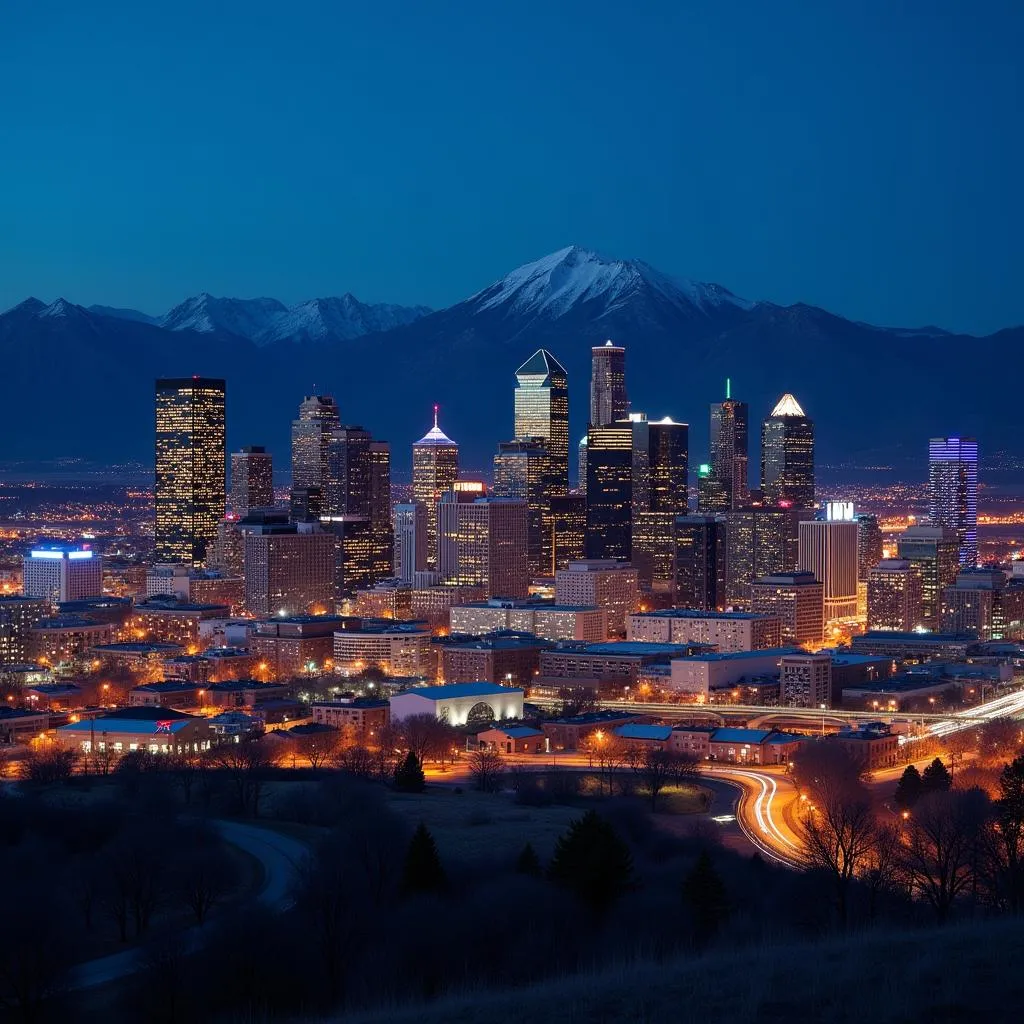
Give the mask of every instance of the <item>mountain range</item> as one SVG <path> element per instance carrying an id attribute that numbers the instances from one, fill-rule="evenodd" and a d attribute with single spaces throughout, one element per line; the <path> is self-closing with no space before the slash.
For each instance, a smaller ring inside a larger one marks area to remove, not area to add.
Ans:
<path id="1" fill-rule="evenodd" d="M 200 294 L 158 317 L 127 309 L 28 299 L 0 315 L 0 399 L 7 425 L 3 459 L 48 459 L 68 456 L 110 461 L 153 458 L 153 378 L 207 374 L 228 379 L 228 447 L 264 443 L 282 469 L 287 466 L 290 424 L 305 393 L 334 393 L 346 422 L 361 424 L 391 445 L 397 472 L 408 468 L 409 446 L 430 427 L 432 404 L 440 403 L 442 428 L 462 445 L 464 467 L 487 468 L 497 443 L 512 434 L 514 370 L 539 347 L 549 348 L 569 371 L 572 438 L 585 433 L 589 401 L 589 348 L 610 338 L 627 348 L 627 383 L 632 409 L 691 423 L 691 464 L 706 460 L 708 403 L 722 398 L 726 376 L 732 378 L 732 395 L 750 403 L 752 447 L 756 447 L 759 423 L 783 392 L 793 392 L 815 423 L 820 462 L 883 462 L 923 473 L 928 436 L 960 432 L 977 435 L 984 450 L 1021 451 L 1019 421 L 1002 410 L 984 375 L 1024 344 L 1024 326 L 983 337 L 957 335 L 938 328 L 887 328 L 854 322 L 807 304 L 785 306 L 740 298 L 720 285 L 675 279 L 638 260 L 613 260 L 574 245 L 530 263 L 447 309 L 365 304 L 348 294 L 286 306 L 274 298 L 232 299 Z"/>

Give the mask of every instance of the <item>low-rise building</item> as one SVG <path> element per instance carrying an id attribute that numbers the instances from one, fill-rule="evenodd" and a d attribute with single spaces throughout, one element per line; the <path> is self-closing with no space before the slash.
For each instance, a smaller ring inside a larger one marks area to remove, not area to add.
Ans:
<path id="1" fill-rule="evenodd" d="M 710 759 L 734 763 L 761 764 L 787 764 L 795 752 L 807 738 L 768 730 L 726 727 L 714 730 L 710 738 L 709 753 Z"/>
<path id="2" fill-rule="evenodd" d="M 357 698 L 348 700 L 314 701 L 311 705 L 312 719 L 314 723 L 324 724 L 340 730 L 348 741 L 363 743 L 372 743 L 382 730 L 388 726 L 390 719 L 390 702 L 386 699 Z"/>
<path id="3" fill-rule="evenodd" d="M 815 576 L 813 572 L 780 573 L 755 579 L 751 585 L 751 610 L 756 613 L 778 618 L 781 624 L 780 639 L 782 644 L 811 645 L 820 645 L 823 639 L 824 627 L 824 586 Z"/>
<path id="4" fill-rule="evenodd" d="M 396 579 L 381 581 L 371 587 L 356 590 L 352 610 L 354 615 L 370 618 L 408 620 L 413 618 L 412 607 L 412 588 L 410 584 Z"/>
<path id="5" fill-rule="evenodd" d="M 486 729 L 479 733 L 476 738 L 480 749 L 493 750 L 505 754 L 541 754 L 547 751 L 547 743 L 543 730 L 522 724 L 509 724 Z"/>
<path id="6" fill-rule="evenodd" d="M 524 687 L 532 683 L 539 670 L 541 652 L 549 648 L 552 644 L 531 634 L 502 631 L 478 637 L 452 636 L 434 639 L 440 655 L 440 678 L 449 682 L 483 681 Z"/>
<path id="7" fill-rule="evenodd" d="M 182 601 L 170 596 L 155 596 L 138 603 L 135 608 L 131 624 L 138 639 L 174 643 L 184 648 L 187 653 L 198 653 L 202 646 L 200 624 L 206 620 L 228 617 L 231 611 L 228 606 L 217 604 L 207 604 Z"/>
<path id="8" fill-rule="evenodd" d="M 618 728 L 627 724 L 644 724 L 650 721 L 649 716 L 630 712 L 611 710 L 606 710 L 542 721 L 541 726 L 551 751 L 577 751 L 591 735 L 598 733 L 610 735 Z"/>
<path id="9" fill-rule="evenodd" d="M 977 637 L 969 634 L 928 633 L 924 632 L 871 631 L 852 637 L 851 648 L 854 653 L 882 656 L 905 660 L 963 660 L 973 645 L 977 643 Z"/>
<path id="10" fill-rule="evenodd" d="M 783 706 L 808 708 L 831 706 L 831 681 L 832 655 L 826 652 L 784 655 L 780 660 L 780 702 Z"/>
<path id="11" fill-rule="evenodd" d="M 607 614 L 608 637 L 621 636 L 625 631 L 625 617 L 638 608 L 640 600 L 638 571 L 629 563 L 603 559 L 586 559 L 569 562 L 566 568 L 557 570 L 555 576 L 555 601 L 561 605 L 596 607 L 604 609 Z"/>
<path id="12" fill-rule="evenodd" d="M 438 583 L 421 586 L 414 583 L 410 596 L 410 615 L 413 620 L 426 622 L 431 628 L 445 628 L 449 624 L 451 608 L 465 604 L 480 601 L 486 598 L 486 588 L 482 586 L 462 585 L 442 585 Z M 437 574 L 417 573 L 417 576 L 437 576 Z"/>
<path id="13" fill-rule="evenodd" d="M 670 745 L 673 729 L 671 725 L 627 723 L 618 727 L 613 730 L 613 735 L 627 747 L 670 749 Z"/>
<path id="14" fill-rule="evenodd" d="M 532 600 L 493 599 L 485 602 L 478 602 L 452 607 L 450 615 L 450 632 L 473 634 L 507 630 L 529 633 L 547 640 L 571 640 L 598 642 L 607 639 L 607 610 L 593 606 L 579 606 L 561 605 L 550 601 Z"/>
<path id="15" fill-rule="evenodd" d="M 250 707 L 269 701 L 286 698 L 289 689 L 286 684 L 249 680 L 230 680 L 209 684 L 205 691 L 204 702 L 210 706 L 223 708 Z"/>
<path id="16" fill-rule="evenodd" d="M 338 630 L 334 633 L 333 656 L 335 670 L 353 673 L 375 667 L 389 675 L 411 675 L 432 679 L 436 677 L 437 660 L 430 630 L 423 622 L 396 622 L 389 620 L 363 620 L 358 627 Z"/>
<path id="17" fill-rule="evenodd" d="M 198 753 L 209 748 L 214 738 L 214 733 L 207 719 L 162 707 L 126 707 L 102 714 L 84 716 L 77 721 L 60 727 L 55 731 L 55 739 L 65 748 L 88 754 L 92 753 L 94 743 L 96 752 L 119 755 L 138 750 L 156 754 L 175 754 Z"/>
<path id="18" fill-rule="evenodd" d="M 134 707 L 142 706 L 159 707 L 179 707 L 194 706 L 200 703 L 201 689 L 196 684 L 182 680 L 167 680 L 167 681 L 145 684 L 133 688 L 128 694 L 128 705 Z"/>
<path id="19" fill-rule="evenodd" d="M 257 657 L 257 670 L 261 677 L 283 680 L 323 670 L 333 665 L 334 637 L 336 632 L 352 622 L 350 618 L 334 615 L 298 615 L 257 621 L 249 638 L 249 649 Z"/>
<path id="20" fill-rule="evenodd" d="M 45 683 L 31 684 L 23 688 L 22 695 L 32 708 L 46 709 L 52 712 L 65 711 L 82 706 L 83 689 L 74 683 L 64 682 L 62 683 Z"/>
<path id="21" fill-rule="evenodd" d="M 100 661 L 100 667 L 111 669 L 124 668 L 134 672 L 160 678 L 163 674 L 164 663 L 167 658 L 179 655 L 184 651 L 179 644 L 155 642 L 124 642 L 98 645 L 92 648 L 91 652 L 94 658 Z"/>
<path id="22" fill-rule="evenodd" d="M 9 744 L 17 742 L 22 742 L 28 738 L 43 734 L 48 730 L 50 723 L 50 716 L 48 711 L 34 709 L 28 710 L 0 706 L 0 743 Z"/>
<path id="23" fill-rule="evenodd" d="M 677 754 L 693 757 L 698 760 L 706 760 L 710 755 L 710 741 L 716 727 L 711 726 L 689 725 L 678 725 L 673 728 L 668 743 L 668 749 Z"/>
<path id="24" fill-rule="evenodd" d="M 79 615 L 62 615 L 41 619 L 29 631 L 29 655 L 40 663 L 53 666 L 69 664 L 86 654 L 94 646 L 111 642 L 113 638 L 114 628 L 107 623 L 98 623 Z"/>
<path id="25" fill-rule="evenodd" d="M 456 726 L 507 719 L 522 719 L 524 692 L 521 688 L 507 687 L 484 682 L 468 682 L 415 688 L 390 697 L 390 717 L 395 723 L 414 715 L 429 713 Z"/>
<path id="26" fill-rule="evenodd" d="M 830 738 L 828 742 L 834 742 L 840 745 L 854 757 L 864 770 L 872 771 L 895 766 L 899 758 L 899 737 L 885 722 L 866 723 L 855 729 L 845 729 Z"/>
<path id="27" fill-rule="evenodd" d="M 781 622 L 777 616 L 738 612 L 721 612 L 674 608 L 650 612 L 633 613 L 627 617 L 627 640 L 666 643 L 698 643 L 711 645 L 721 652 L 744 651 L 781 647 Z"/>
<path id="28" fill-rule="evenodd" d="M 706 652 L 708 648 L 703 645 L 673 644 L 620 641 L 594 644 L 563 642 L 540 654 L 540 681 L 545 682 L 561 679 L 584 684 L 588 681 L 596 681 L 599 685 L 609 687 L 633 687 L 642 680 L 650 669 Z"/>
<path id="29" fill-rule="evenodd" d="M 798 647 L 781 647 L 773 649 L 744 652 L 716 653 L 701 653 L 691 657 L 675 658 L 671 661 L 671 674 L 668 684 L 672 690 L 706 699 L 716 690 L 728 689 L 753 676 L 768 675 L 778 677 L 782 657 L 787 655 L 805 653 Z"/>

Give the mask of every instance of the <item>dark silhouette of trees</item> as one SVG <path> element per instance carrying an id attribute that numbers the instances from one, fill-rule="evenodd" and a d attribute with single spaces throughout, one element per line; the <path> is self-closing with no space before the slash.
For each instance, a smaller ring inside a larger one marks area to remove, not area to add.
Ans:
<path id="1" fill-rule="evenodd" d="M 219 837 L 209 828 L 201 826 L 189 830 L 181 839 L 183 850 L 175 862 L 176 889 L 183 902 L 189 907 L 197 924 L 202 925 L 206 920 L 212 908 L 230 893 L 234 885 L 234 875 L 232 862 Z"/>
<path id="2" fill-rule="evenodd" d="M 652 813 L 657 811 L 658 799 L 665 787 L 671 783 L 679 784 L 696 775 L 696 760 L 686 755 L 673 752 L 662 747 L 644 746 L 637 770 L 646 787 L 650 797 Z"/>
<path id="3" fill-rule="evenodd" d="M 921 776 L 922 796 L 932 793 L 949 791 L 952 786 L 952 776 L 940 758 L 936 757 L 925 769 Z"/>
<path id="4" fill-rule="evenodd" d="M 258 818 L 269 769 L 273 766 L 273 758 L 266 738 L 260 738 L 234 743 L 225 743 L 211 750 L 210 760 L 213 765 L 223 771 L 232 784 L 239 808 L 243 814 Z"/>
<path id="5" fill-rule="evenodd" d="M 1022 743 L 1022 724 L 1012 718 L 995 718 L 980 725 L 977 730 L 978 738 L 978 752 L 983 761 L 991 763 L 1007 762 L 1020 752 Z"/>
<path id="6" fill-rule="evenodd" d="M 729 907 L 725 885 L 713 864 L 708 852 L 704 849 L 684 879 L 682 888 L 683 898 L 693 920 L 695 944 L 699 947 L 703 947 L 713 940 L 727 920 Z"/>
<path id="7" fill-rule="evenodd" d="M 67 781 L 73 774 L 78 758 L 74 751 L 64 749 L 58 746 L 51 745 L 41 750 L 31 750 L 26 759 L 24 770 L 26 779 L 41 784 L 50 784 Z"/>
<path id="8" fill-rule="evenodd" d="M 561 717 L 574 717 L 579 715 L 592 713 L 598 710 L 599 706 L 596 691 L 589 687 L 582 686 L 578 687 L 563 687 L 558 690 L 558 697 L 562 701 L 559 713 Z"/>
<path id="9" fill-rule="evenodd" d="M 615 773 L 627 763 L 630 755 L 630 748 L 621 739 L 610 732 L 599 729 L 587 735 L 580 745 L 580 751 L 588 756 L 591 766 L 597 769 L 599 782 L 602 794 L 606 785 L 609 797 L 613 794 Z"/>
<path id="10" fill-rule="evenodd" d="M 632 879 L 633 869 L 632 858 L 628 848 L 608 821 L 593 811 L 589 811 L 570 825 L 569 829 L 558 839 L 548 873 L 550 879 L 573 893 L 595 912 L 603 913 L 626 891 Z"/>
<path id="11" fill-rule="evenodd" d="M 329 731 L 325 729 L 311 732 L 293 738 L 296 754 L 300 761 L 305 762 L 312 770 L 317 771 L 329 764 L 336 756 L 341 745 L 342 738 L 339 730 L 333 729 Z"/>
<path id="12" fill-rule="evenodd" d="M 894 795 L 894 803 L 902 810 L 910 810 L 923 794 L 923 785 L 921 775 L 916 767 L 912 764 L 907 766 L 900 779 Z"/>
<path id="13" fill-rule="evenodd" d="M 409 750 L 405 758 L 396 768 L 394 776 L 394 786 L 399 792 L 416 793 L 424 792 L 425 784 L 425 779 L 420 760 L 413 750 Z"/>
<path id="14" fill-rule="evenodd" d="M 410 895 L 443 891 L 446 886 L 446 877 L 433 837 L 424 824 L 420 823 L 410 841 L 403 868 L 401 884 L 401 892 L 405 895 Z"/>
<path id="15" fill-rule="evenodd" d="M 523 847 L 516 859 L 515 868 L 517 873 L 540 878 L 543 873 L 541 864 L 538 856 L 534 848 L 529 841 Z"/>
<path id="16" fill-rule="evenodd" d="M 475 786 L 480 792 L 491 793 L 500 791 L 505 771 L 505 765 L 503 757 L 499 752 L 491 750 L 477 750 L 469 756 L 469 770 Z"/>
<path id="17" fill-rule="evenodd" d="M 458 741 L 458 732 L 447 722 L 439 719 L 433 714 L 426 713 L 409 716 L 397 724 L 398 746 L 414 753 L 421 764 L 428 760 L 439 761 L 442 765 L 453 758 L 453 750 Z"/>
<path id="18" fill-rule="evenodd" d="M 377 759 L 375 754 L 365 746 L 357 745 L 343 750 L 337 755 L 335 762 L 338 768 L 359 779 L 368 780 L 373 779 L 377 772 Z"/>
<path id="19" fill-rule="evenodd" d="M 1017 915 L 1024 911 L 1024 755 L 1018 755 L 1012 762 L 1004 766 L 999 779 L 999 796 L 994 803 L 992 819 L 986 833 L 986 862 L 990 897 L 995 904 Z"/>

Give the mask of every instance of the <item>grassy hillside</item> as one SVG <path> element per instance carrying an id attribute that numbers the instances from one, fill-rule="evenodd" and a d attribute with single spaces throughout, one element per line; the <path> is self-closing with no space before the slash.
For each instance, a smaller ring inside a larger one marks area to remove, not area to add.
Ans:
<path id="1" fill-rule="evenodd" d="M 1018 1019 L 1024 991 L 1024 974 L 1019 970 L 1024 951 L 1024 923 L 1000 921 L 932 931 L 867 934 L 815 944 L 769 946 L 662 963 L 640 963 L 527 988 L 454 997 L 424 1006 L 344 1019 L 347 1024 L 486 1024 L 510 1019 L 541 1024 L 802 1024 L 947 1024 L 983 1021 L 987 1024 Z"/>

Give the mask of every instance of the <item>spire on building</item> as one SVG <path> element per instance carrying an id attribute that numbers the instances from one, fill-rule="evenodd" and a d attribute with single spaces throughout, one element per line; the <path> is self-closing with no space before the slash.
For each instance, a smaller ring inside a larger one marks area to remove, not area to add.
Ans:
<path id="1" fill-rule="evenodd" d="M 791 393 L 786 393 L 781 398 L 772 411 L 771 417 L 805 417 L 804 411 L 795 398 Z"/>

